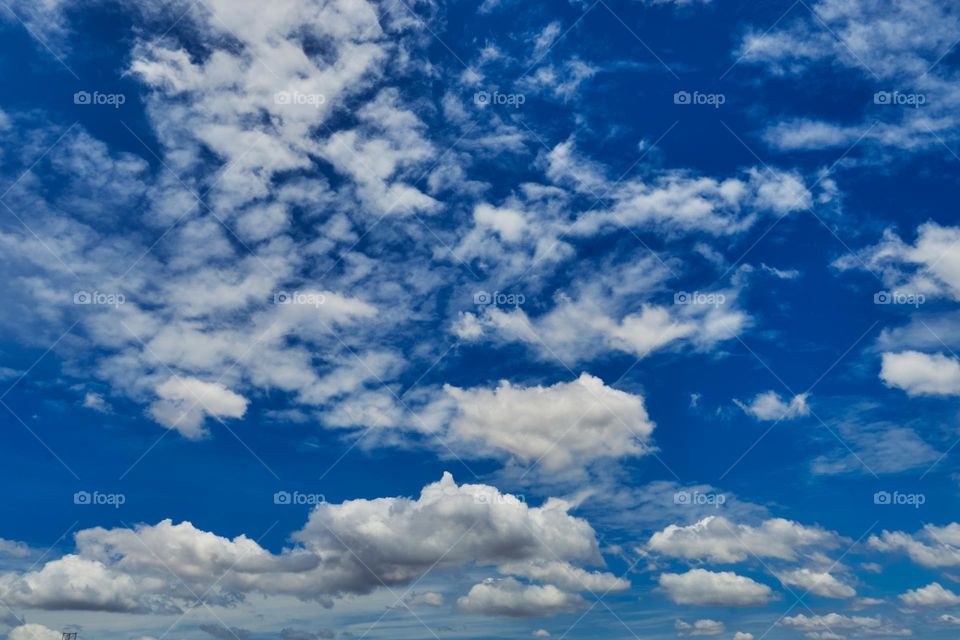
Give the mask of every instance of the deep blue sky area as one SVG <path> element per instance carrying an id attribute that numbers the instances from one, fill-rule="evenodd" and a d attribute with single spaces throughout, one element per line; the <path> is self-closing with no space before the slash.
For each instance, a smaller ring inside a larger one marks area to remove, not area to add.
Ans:
<path id="1" fill-rule="evenodd" d="M 0 5 L 0 340 L 0 631 L 11 640 L 56 640 L 63 629 L 101 640 L 316 640 L 328 638 L 723 638 L 730 639 L 953 638 L 960 623 L 958 480 L 960 368 L 960 228 L 958 224 L 960 5 L 930 0 L 763 1 L 685 0 L 309 0 L 15 2 Z"/>

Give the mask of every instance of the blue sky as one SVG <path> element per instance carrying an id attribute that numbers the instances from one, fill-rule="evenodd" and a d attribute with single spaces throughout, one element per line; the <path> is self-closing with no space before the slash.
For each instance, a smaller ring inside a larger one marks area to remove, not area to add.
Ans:
<path id="1" fill-rule="evenodd" d="M 957 7 L 932 1 L 563 0 L 536 4 L 504 0 L 141 1 L 9 1 L 0 5 L 0 245 L 3 257 L 0 353 L 1 473 L 7 490 L 0 506 L 0 630 L 12 640 L 56 640 L 63 629 L 106 640 L 318 640 L 322 638 L 719 638 L 723 639 L 953 638 L 960 620 L 960 524 L 955 521 L 960 370 L 960 232 L 955 211 L 960 142 Z"/>

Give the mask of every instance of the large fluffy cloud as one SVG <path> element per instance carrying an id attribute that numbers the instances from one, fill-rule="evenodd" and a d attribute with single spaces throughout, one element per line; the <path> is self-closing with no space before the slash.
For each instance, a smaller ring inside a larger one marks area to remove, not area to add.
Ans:
<path id="1" fill-rule="evenodd" d="M 76 551 L 23 573 L 10 572 L 0 576 L 0 598 L 9 603 L 30 608 L 136 612 L 169 612 L 179 610 L 204 592 L 209 602 L 225 605 L 236 604 L 248 594 L 285 595 L 326 603 L 338 595 L 367 593 L 375 589 L 409 583 L 431 569 L 440 571 L 456 568 L 502 566 L 502 572 L 545 583 L 526 585 L 510 577 L 475 587 L 461 604 L 465 609 L 523 615 L 538 607 L 548 612 L 564 610 L 581 602 L 578 591 L 624 589 L 629 583 L 600 572 L 589 572 L 576 565 L 603 565 L 594 531 L 586 521 L 569 515 L 570 504 L 553 499 L 536 508 L 486 485 L 457 485 L 448 473 L 441 481 L 425 486 L 419 498 L 387 498 L 318 505 L 294 539 L 295 544 L 279 553 L 272 553 L 244 535 L 231 539 L 198 529 L 191 524 L 167 521 L 128 529 L 86 529 L 75 533 Z M 499 601 L 518 602 L 516 611 L 503 610 Z"/>

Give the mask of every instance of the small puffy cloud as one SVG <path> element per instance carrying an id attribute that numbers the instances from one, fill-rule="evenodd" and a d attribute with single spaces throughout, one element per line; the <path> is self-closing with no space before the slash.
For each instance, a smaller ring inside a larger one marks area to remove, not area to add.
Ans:
<path id="1" fill-rule="evenodd" d="M 84 407 L 102 413 L 107 413 L 111 410 L 110 405 L 106 402 L 101 394 L 90 392 L 86 392 L 82 405 Z"/>
<path id="2" fill-rule="evenodd" d="M 828 572 L 817 571 L 805 568 L 776 573 L 777 577 L 784 586 L 792 586 L 799 587 L 807 592 L 827 598 L 850 598 L 856 595 L 855 589 L 844 583 Z"/>
<path id="3" fill-rule="evenodd" d="M 675 621 L 675 628 L 680 636 L 687 637 L 702 637 L 719 635 L 725 632 L 726 628 L 723 622 L 707 619 L 703 619 L 690 623 L 680 620 Z"/>
<path id="4" fill-rule="evenodd" d="M 806 526 L 793 521 L 780 518 L 767 519 L 757 526 L 734 523 L 722 516 L 709 516 L 689 526 L 670 525 L 652 535 L 646 546 L 647 550 L 666 556 L 688 560 L 708 560 L 721 563 L 735 563 L 744 561 L 750 556 L 783 560 L 796 560 L 798 555 L 813 548 L 821 549 L 835 547 L 840 539 L 837 534 L 818 527 Z"/>
<path id="5" fill-rule="evenodd" d="M 954 606 L 960 604 L 960 596 L 945 588 L 938 583 L 934 582 L 924 587 L 908 591 L 898 597 L 905 605 L 913 607 L 922 606 Z"/>
<path id="6" fill-rule="evenodd" d="M 601 458 L 613 458 L 643 454 L 645 442 L 652 433 L 654 426 L 647 413 L 642 397 L 606 386 L 601 379 L 584 373 L 576 381 L 549 386 L 519 387 L 505 381 L 493 389 L 482 388 L 462 389 L 446 385 L 445 390 L 455 403 L 455 413 L 448 432 L 459 441 L 478 444 L 490 452 L 509 456 L 527 463 L 537 461 L 550 471 L 572 466 L 582 466 Z"/>
<path id="7" fill-rule="evenodd" d="M 733 635 L 733 640 L 754 640 L 753 634 L 746 632 L 742 632 L 738 631 Z"/>
<path id="8" fill-rule="evenodd" d="M 665 573 L 660 576 L 659 585 L 675 604 L 686 605 L 743 607 L 761 606 L 775 599 L 775 595 L 768 586 L 732 572 L 714 572 L 702 569 L 693 569 L 683 574 Z"/>
<path id="9" fill-rule="evenodd" d="M 772 390 L 756 395 L 748 404 L 735 399 L 734 401 L 744 412 L 758 420 L 765 421 L 777 421 L 793 419 L 809 415 L 810 410 L 807 404 L 808 394 L 797 394 L 788 403 L 776 392 Z"/>
<path id="10" fill-rule="evenodd" d="M 23 624 L 12 629 L 7 633 L 8 640 L 60 640 L 61 636 L 61 632 L 49 628 L 40 624 Z"/>
<path id="11" fill-rule="evenodd" d="M 472 587 L 466 596 L 459 598 L 457 603 L 459 608 L 467 612 L 488 615 L 498 615 L 517 618 L 547 616 L 579 608 L 585 603 L 579 595 L 566 592 L 552 585 L 524 585 L 511 577 L 499 580 L 489 579 Z"/>
<path id="12" fill-rule="evenodd" d="M 171 429 L 175 429 L 187 438 L 196 439 L 207 435 L 203 424 L 207 415 L 217 418 L 240 418 L 245 414 L 248 402 L 245 398 L 231 391 L 219 382 L 205 382 L 193 377 L 174 376 L 154 388 L 159 398 L 150 408 L 152 416 L 161 424 Z"/>
<path id="13" fill-rule="evenodd" d="M 960 361 L 942 354 L 927 354 L 915 351 L 906 351 L 898 353 L 883 353 L 880 378 L 889 386 L 902 389 L 910 396 L 945 396 L 960 395 Z"/>
<path id="14" fill-rule="evenodd" d="M 530 634 L 534 637 L 540 638 L 544 638 L 551 637 L 550 632 L 542 628 L 535 631 Z"/>

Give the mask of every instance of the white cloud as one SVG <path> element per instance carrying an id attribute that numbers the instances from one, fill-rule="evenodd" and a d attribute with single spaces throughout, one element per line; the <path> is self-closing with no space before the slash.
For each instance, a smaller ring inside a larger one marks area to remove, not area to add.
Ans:
<path id="1" fill-rule="evenodd" d="M 725 633 L 726 628 L 723 622 L 707 619 L 703 619 L 690 623 L 680 620 L 675 621 L 675 628 L 680 636 L 687 637 L 701 637 L 716 636 Z"/>
<path id="2" fill-rule="evenodd" d="M 449 425 L 449 434 L 461 442 L 480 445 L 482 450 L 510 456 L 527 463 L 537 461 L 550 471 L 573 466 L 582 466 L 601 458 L 615 458 L 642 454 L 654 428 L 645 408 L 642 397 L 606 386 L 601 379 L 584 373 L 577 380 L 567 383 L 560 382 L 551 386 L 520 387 L 503 380 L 496 388 L 461 389 L 446 385 L 445 392 L 455 403 L 455 412 Z"/>
<path id="3" fill-rule="evenodd" d="M 809 415 L 810 410 L 807 404 L 808 394 L 797 394 L 789 402 L 785 402 L 777 392 L 769 391 L 755 396 L 750 403 L 744 403 L 738 400 L 733 400 L 742 410 L 758 420 L 769 421 L 775 421 L 788 420 Z"/>
<path id="4" fill-rule="evenodd" d="M 525 585 L 512 578 L 498 579 L 489 579 L 472 587 L 468 594 L 458 599 L 457 604 L 461 610 L 473 613 L 521 618 L 547 616 L 580 608 L 585 604 L 579 595 L 563 591 L 552 585 Z"/>
<path id="5" fill-rule="evenodd" d="M 111 407 L 104 399 L 102 395 L 92 392 L 87 392 L 84 397 L 82 406 L 102 413 L 107 413 L 111 411 Z"/>
<path id="6" fill-rule="evenodd" d="M 890 553 L 904 553 L 915 563 L 928 568 L 960 567 L 960 524 L 951 523 L 942 527 L 927 524 L 915 534 L 885 530 L 878 536 L 872 534 L 868 540 L 868 546 L 877 550 Z"/>
<path id="7" fill-rule="evenodd" d="M 674 604 L 687 605 L 744 607 L 761 606 L 775 599 L 775 595 L 768 586 L 732 572 L 713 572 L 702 569 L 693 569 L 683 574 L 665 573 L 659 577 L 659 584 Z"/>
<path id="8" fill-rule="evenodd" d="M 906 605 L 914 607 L 919 606 L 954 606 L 960 604 L 960 596 L 945 588 L 938 583 L 934 582 L 924 587 L 908 591 L 900 595 L 899 599 Z"/>
<path id="9" fill-rule="evenodd" d="M 534 637 L 542 638 L 551 637 L 550 632 L 545 629 L 539 629 L 534 631 L 531 635 Z"/>
<path id="10" fill-rule="evenodd" d="M 758 526 L 733 523 L 722 516 L 709 516 L 690 526 L 671 525 L 652 535 L 646 546 L 648 550 L 665 556 L 690 560 L 707 560 L 723 563 L 734 563 L 741 562 L 752 556 L 792 561 L 797 559 L 799 554 L 809 550 L 835 547 L 840 539 L 835 533 L 816 527 L 809 527 L 789 520 L 778 518 L 765 520 Z"/>
<path id="11" fill-rule="evenodd" d="M 189 523 L 174 524 L 169 520 L 132 529 L 86 529 L 75 533 L 76 551 L 23 573 L 10 572 L 0 575 L 0 598 L 12 605 L 39 609 L 129 612 L 175 612 L 194 601 L 193 593 L 207 593 L 206 601 L 222 606 L 233 606 L 249 594 L 286 595 L 327 604 L 340 595 L 368 593 L 385 585 L 400 585 L 413 581 L 426 572 L 507 565 L 510 570 L 533 578 L 555 578 L 573 588 L 567 592 L 553 585 L 523 585 L 512 578 L 478 586 L 465 598 L 465 608 L 493 612 L 502 608 L 506 615 L 531 615 L 537 610 L 567 610 L 583 601 L 576 592 L 590 586 L 626 586 L 609 575 L 584 572 L 572 564 L 601 566 L 603 562 L 594 532 L 586 521 L 569 515 L 570 503 L 553 499 L 536 508 L 486 485 L 457 485 L 447 473 L 442 480 L 424 487 L 419 499 L 401 498 L 362 499 L 316 506 L 304 527 L 292 537 L 295 545 L 274 554 L 243 535 L 230 539 L 198 529 Z"/>
<path id="12" fill-rule="evenodd" d="M 909 629 L 898 627 L 878 617 L 848 616 L 836 613 L 808 616 L 804 614 L 784 617 L 780 623 L 785 626 L 806 632 L 810 638 L 838 638 L 834 630 L 849 631 L 868 637 L 887 636 L 908 636 L 913 634 Z"/>
<path id="13" fill-rule="evenodd" d="M 753 634 L 746 632 L 742 632 L 738 631 L 733 635 L 733 640 L 754 640 Z"/>
<path id="14" fill-rule="evenodd" d="M 875 245 L 859 251 L 857 256 L 848 256 L 834 263 L 841 269 L 868 269 L 882 275 L 886 288 L 903 294 L 922 295 L 927 299 L 944 298 L 955 301 L 960 300 L 960 251 L 956 250 L 960 242 L 960 228 L 940 225 L 933 221 L 918 225 L 914 244 L 907 243 L 891 230 L 886 230 L 880 242 Z"/>
<path id="15" fill-rule="evenodd" d="M 943 354 L 927 354 L 914 351 L 906 351 L 898 353 L 883 353 L 880 377 L 889 386 L 903 389 L 909 396 L 940 395 L 960 395 L 960 362 Z"/>
<path id="16" fill-rule="evenodd" d="M 8 632 L 7 636 L 9 640 L 60 640 L 61 636 L 60 632 L 54 630 L 39 624 L 23 624 L 12 629 Z"/>
<path id="17" fill-rule="evenodd" d="M 206 382 L 193 377 L 174 376 L 157 386 L 155 390 L 160 399 L 152 405 L 150 411 L 154 418 L 166 427 L 177 430 L 186 437 L 193 439 L 203 437 L 207 433 L 203 425 L 205 417 L 209 415 L 218 418 L 240 418 L 245 414 L 248 402 L 245 398 L 229 390 L 222 384 L 215 382 Z"/>
<path id="18" fill-rule="evenodd" d="M 841 581 L 829 572 L 812 570 L 807 568 L 802 568 L 775 573 L 777 577 L 783 585 L 799 587 L 805 591 L 820 596 L 830 598 L 850 598 L 856 595 L 855 589 Z"/>

